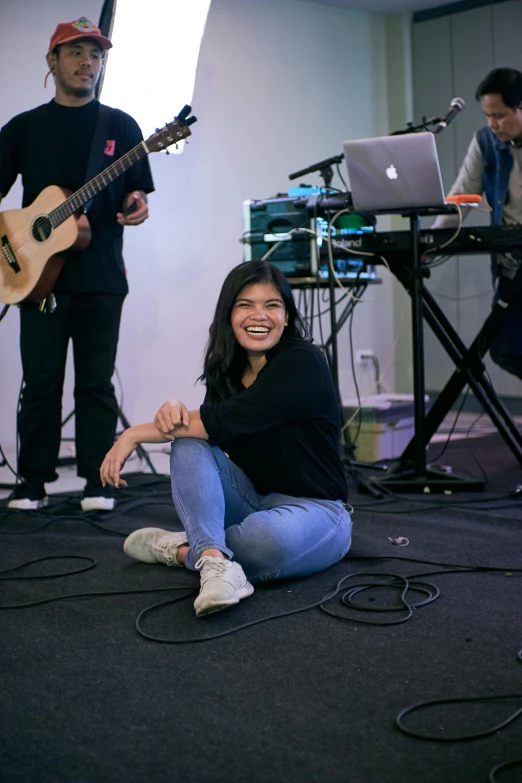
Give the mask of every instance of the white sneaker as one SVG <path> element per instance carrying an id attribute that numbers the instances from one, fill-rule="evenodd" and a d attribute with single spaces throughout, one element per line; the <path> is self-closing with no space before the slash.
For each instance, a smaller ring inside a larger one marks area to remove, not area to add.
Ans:
<path id="1" fill-rule="evenodd" d="M 196 564 L 196 568 L 201 570 L 201 585 L 199 594 L 195 601 L 194 605 L 197 617 L 222 610 L 230 606 L 236 604 L 242 599 L 248 597 L 254 592 L 254 588 L 247 580 L 243 570 L 239 563 L 210 556 L 203 556 Z"/>
<path id="2" fill-rule="evenodd" d="M 112 511 L 115 506 L 115 499 L 101 496 L 94 497 L 86 497 L 81 500 L 81 508 L 83 512 L 92 511 Z"/>
<path id="3" fill-rule="evenodd" d="M 115 506 L 114 488 L 107 486 L 103 487 L 100 482 L 87 482 L 84 489 L 83 496 L 81 500 L 81 507 L 83 512 L 94 511 L 112 511 Z"/>
<path id="4" fill-rule="evenodd" d="M 45 491 L 44 485 L 36 486 L 29 485 L 22 481 L 15 486 L 13 493 L 9 496 L 7 506 L 10 509 L 22 511 L 35 511 L 47 505 L 48 501 L 48 497 Z"/>
<path id="5" fill-rule="evenodd" d="M 46 495 L 44 498 L 37 500 L 32 500 L 27 498 L 10 499 L 6 506 L 10 509 L 24 511 L 34 511 L 46 506 L 47 506 L 48 502 L 48 498 Z"/>
<path id="6" fill-rule="evenodd" d="M 180 567 L 183 565 L 178 562 L 176 555 L 179 547 L 188 543 L 185 532 L 171 532 L 157 528 L 142 528 L 129 535 L 125 541 L 123 547 L 126 554 L 135 559 L 147 563 L 162 563 L 168 566 Z"/>

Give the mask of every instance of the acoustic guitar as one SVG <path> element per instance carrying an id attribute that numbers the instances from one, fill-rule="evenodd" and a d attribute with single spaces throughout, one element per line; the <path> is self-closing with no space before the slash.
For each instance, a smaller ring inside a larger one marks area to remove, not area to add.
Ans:
<path id="1" fill-rule="evenodd" d="M 145 141 L 141 142 L 74 193 L 53 185 L 45 188 L 30 206 L 25 208 L 0 212 L 0 301 L 8 305 L 24 301 L 40 302 L 50 293 L 66 259 L 62 254 L 83 251 L 89 243 L 91 234 L 87 217 L 82 211 L 82 207 L 142 158 L 151 152 L 164 150 L 192 134 L 189 127 L 197 119 L 189 116 L 192 107 L 186 105 L 175 119 L 158 130 Z"/>

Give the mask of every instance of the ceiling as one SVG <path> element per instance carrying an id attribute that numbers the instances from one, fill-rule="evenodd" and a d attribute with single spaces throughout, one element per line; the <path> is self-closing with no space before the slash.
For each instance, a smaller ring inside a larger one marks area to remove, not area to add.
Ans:
<path id="1" fill-rule="evenodd" d="M 302 0 L 300 1 L 312 2 L 320 4 L 341 7 L 357 11 L 383 13 L 412 12 L 426 10 L 446 5 L 452 4 L 451 0 Z"/>

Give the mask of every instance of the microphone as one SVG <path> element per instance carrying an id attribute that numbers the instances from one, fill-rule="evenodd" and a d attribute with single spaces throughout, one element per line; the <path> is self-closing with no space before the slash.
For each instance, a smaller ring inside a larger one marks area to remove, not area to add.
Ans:
<path id="1" fill-rule="evenodd" d="M 446 114 L 439 122 L 435 131 L 435 133 L 439 133 L 445 129 L 459 112 L 465 108 L 465 102 L 462 98 L 456 97 L 451 102 L 449 111 Z"/>

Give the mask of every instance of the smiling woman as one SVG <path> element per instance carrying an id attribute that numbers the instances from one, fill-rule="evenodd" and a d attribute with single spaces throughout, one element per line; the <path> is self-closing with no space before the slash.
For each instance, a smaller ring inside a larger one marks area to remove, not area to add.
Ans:
<path id="1" fill-rule="evenodd" d="M 121 468 L 139 442 L 171 442 L 171 475 L 173 499 L 183 532 L 175 533 L 147 527 L 130 534 L 123 547 L 128 555 L 138 560 L 201 571 L 201 588 L 195 606 L 197 616 L 221 610 L 252 594 L 255 582 L 313 574 L 335 564 L 350 549 L 351 521 L 346 506 L 346 483 L 340 457 L 340 413 L 334 386 L 325 357 L 307 338 L 305 326 L 297 310 L 288 282 L 277 267 L 263 261 L 250 261 L 231 270 L 222 287 L 211 325 L 202 378 L 207 389 L 204 405 L 190 412 L 179 400 L 169 400 L 160 408 L 153 422 L 130 428 L 121 436 L 101 466 L 102 482 L 117 486 L 126 484 L 120 477 Z"/>
<path id="2" fill-rule="evenodd" d="M 118 3 L 114 0 L 113 9 L 113 28 L 111 38 L 115 48 L 107 62 L 101 93 L 102 102 L 121 109 L 135 117 L 146 137 L 161 123 L 173 115 L 176 108 L 192 102 L 199 51 L 211 0 L 150 0 L 144 5 L 141 0 L 125 0 Z M 179 146 L 179 152 L 183 147 L 183 141 Z"/>

